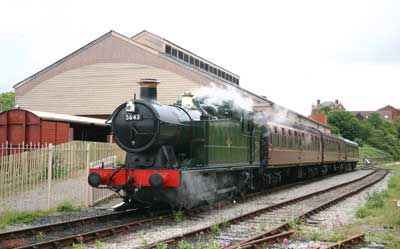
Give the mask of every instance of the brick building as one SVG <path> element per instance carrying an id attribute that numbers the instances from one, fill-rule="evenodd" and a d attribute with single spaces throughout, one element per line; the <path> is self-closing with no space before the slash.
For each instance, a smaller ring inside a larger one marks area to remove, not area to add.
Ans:
<path id="1" fill-rule="evenodd" d="M 352 111 L 351 113 L 356 117 L 361 120 L 366 119 L 368 119 L 371 114 L 374 113 L 378 113 L 381 117 L 383 119 L 389 121 L 391 121 L 397 118 L 400 118 L 400 109 L 397 109 L 390 105 L 388 105 L 375 111 Z"/>

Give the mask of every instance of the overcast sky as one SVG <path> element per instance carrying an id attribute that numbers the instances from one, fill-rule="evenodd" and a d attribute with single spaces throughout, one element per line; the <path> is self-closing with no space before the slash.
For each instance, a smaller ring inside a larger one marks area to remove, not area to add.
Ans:
<path id="1" fill-rule="evenodd" d="M 36 1 L 0 0 L 0 92 L 11 90 L 13 85 L 102 35 L 112 29 L 129 37 L 145 29 L 161 36 L 239 75 L 242 87 L 262 95 L 282 105 L 306 115 L 310 113 L 312 103 L 319 99 L 323 101 L 339 99 L 348 110 L 374 110 L 389 104 L 400 109 L 400 1 L 337 1 L 231 1 L 171 1 L 115 1 Z"/>

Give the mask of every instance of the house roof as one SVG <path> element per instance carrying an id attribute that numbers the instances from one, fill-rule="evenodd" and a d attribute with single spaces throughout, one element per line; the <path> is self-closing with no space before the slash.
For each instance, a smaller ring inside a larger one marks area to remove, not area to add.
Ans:
<path id="1" fill-rule="evenodd" d="M 400 112 L 400 109 L 398 109 L 390 105 L 388 105 L 382 108 L 378 109 L 378 111 L 387 111 L 396 112 Z"/>

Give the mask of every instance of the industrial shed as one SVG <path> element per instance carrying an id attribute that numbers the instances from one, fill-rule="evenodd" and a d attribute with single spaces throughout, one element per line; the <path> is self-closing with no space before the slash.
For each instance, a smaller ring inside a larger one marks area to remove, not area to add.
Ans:
<path id="1" fill-rule="evenodd" d="M 199 87 L 208 86 L 212 83 L 219 87 L 231 86 L 253 100 L 256 108 L 266 112 L 272 112 L 285 109 L 261 96 L 246 90 L 240 86 L 241 82 L 240 76 L 166 39 L 144 30 L 131 38 L 114 31 L 110 31 L 40 71 L 14 85 L 16 96 L 16 104 L 25 109 L 57 112 L 61 108 L 65 114 L 108 119 L 115 108 L 132 97 L 139 92 L 138 80 L 145 78 L 157 78 L 161 83 L 158 88 L 158 100 L 162 104 L 173 104 L 179 98 L 183 92 L 192 92 Z M 286 118 L 295 123 L 301 124 L 325 131 L 329 131 L 329 126 L 320 123 L 288 109 Z"/>
<path id="2" fill-rule="evenodd" d="M 110 126 L 107 124 L 105 119 L 90 118 L 62 114 L 20 109 L 15 109 L 0 113 L 0 144 L 4 144 L 7 143 L 11 145 L 26 144 L 32 143 L 35 144 L 41 144 L 50 143 L 55 145 L 75 140 L 106 142 L 110 137 Z"/>

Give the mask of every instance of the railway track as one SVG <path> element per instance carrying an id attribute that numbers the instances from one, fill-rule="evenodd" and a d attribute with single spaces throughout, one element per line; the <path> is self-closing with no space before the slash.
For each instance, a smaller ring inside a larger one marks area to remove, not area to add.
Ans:
<path id="1" fill-rule="evenodd" d="M 202 245 L 209 246 L 206 241 L 212 241 L 213 245 L 225 245 L 222 247 L 228 249 L 239 248 L 254 248 L 258 245 L 266 243 L 269 237 L 272 238 L 287 231 L 291 226 L 316 213 L 333 205 L 346 198 L 351 196 L 376 183 L 385 177 L 388 171 L 384 170 L 377 170 L 360 178 L 323 190 L 316 192 L 274 205 L 261 208 L 255 211 L 232 218 L 228 220 L 220 221 L 210 226 L 176 236 L 149 245 L 144 248 L 153 248 L 158 244 L 167 244 L 173 248 L 179 241 L 184 240 L 196 245 Z"/>
<path id="2" fill-rule="evenodd" d="M 169 218 L 173 219 L 171 212 L 166 210 L 149 214 L 142 210 L 130 210 L 128 211 L 120 212 L 63 222 L 3 233 L 0 234 L 0 241 L 1 249 L 10 248 L 60 248 L 71 245 L 75 243 L 82 243 L 113 236 L 123 233 L 136 231 L 151 225 L 155 225 L 168 220 L 166 219 L 161 220 L 160 217 Z M 303 185 L 323 179 L 335 175 L 330 175 L 322 178 L 311 179 L 299 182 L 276 187 L 267 191 L 252 194 L 243 199 L 247 201 L 275 191 L 287 189 L 299 185 Z M 192 210 L 190 215 L 197 215 L 205 209 Z"/>
<path id="3" fill-rule="evenodd" d="M 0 234 L 0 249 L 17 248 L 58 248 L 71 245 L 75 243 L 80 243 L 110 236 L 129 231 L 159 219 L 163 215 L 169 214 L 171 212 L 161 211 L 154 213 L 146 209 L 135 209 L 126 211 L 116 212 L 108 214 L 89 217 L 51 224 L 25 229 L 7 232 Z"/>

